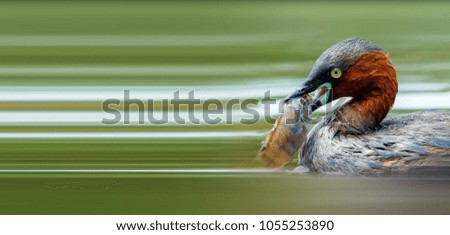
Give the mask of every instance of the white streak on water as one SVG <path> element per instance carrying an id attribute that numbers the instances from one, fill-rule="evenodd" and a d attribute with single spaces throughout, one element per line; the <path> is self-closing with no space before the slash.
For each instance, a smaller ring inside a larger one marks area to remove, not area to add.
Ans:
<path id="1" fill-rule="evenodd" d="M 41 126 L 64 125 L 103 125 L 102 120 L 111 120 L 116 117 L 112 114 L 100 111 L 0 111 L 0 126 L 17 125 L 34 125 Z M 263 105 L 248 106 L 260 115 L 257 117 L 240 109 L 223 110 L 222 113 L 215 114 L 198 111 L 190 113 L 186 111 L 181 111 L 177 114 L 185 123 L 181 123 L 176 119 L 173 111 L 168 111 L 166 122 L 159 125 L 198 125 L 211 124 L 211 122 L 206 122 L 205 115 L 210 119 L 218 119 L 218 122 L 213 124 L 224 124 L 228 123 L 233 124 L 246 123 L 259 121 L 268 116 L 275 117 L 280 114 L 280 109 L 278 105 L 271 105 L 267 113 L 263 106 Z M 436 109 L 450 109 L 450 92 L 444 93 L 428 93 L 406 94 L 398 95 L 393 108 L 395 110 L 413 110 Z M 130 125 L 149 125 L 158 126 L 149 121 L 149 115 L 147 111 L 143 112 L 143 120 L 138 111 L 129 112 Z M 160 120 L 164 113 L 159 110 L 152 111 L 153 119 Z M 121 118 L 117 125 L 124 125 L 123 112 Z M 199 123 L 190 122 L 190 116 L 199 120 Z M 325 105 L 316 112 L 326 112 Z M 333 110 L 330 106 L 328 110 Z"/>
<path id="2" fill-rule="evenodd" d="M 450 92 L 444 92 L 440 93 L 410 93 L 398 95 L 395 101 L 393 108 L 395 110 L 413 110 L 436 109 L 450 109 Z"/>
<path id="3" fill-rule="evenodd" d="M 0 111 L 0 126 L 15 125 L 38 125 L 47 126 L 70 125 L 103 125 L 102 120 L 106 121 L 116 118 L 113 114 L 101 111 Z M 258 116 L 252 114 L 240 109 L 225 109 L 220 113 L 209 113 L 197 110 L 190 113 L 187 111 L 181 111 L 177 113 L 179 118 L 175 118 L 175 114 L 173 110 L 167 112 L 167 118 L 164 123 L 159 125 L 195 125 L 210 124 L 213 122 L 205 120 L 218 119 L 214 124 L 227 124 L 254 123 L 270 116 L 275 117 L 280 114 L 279 99 L 276 104 L 270 105 L 268 111 L 261 103 L 248 107 L 257 112 Z M 394 105 L 393 110 L 414 110 L 437 109 L 450 109 L 450 92 L 429 92 L 427 93 L 400 93 L 397 97 Z M 129 125 L 156 125 L 154 120 L 161 121 L 164 114 L 161 110 L 153 110 L 149 113 L 147 109 L 141 113 L 134 111 L 129 112 Z M 117 125 L 124 125 L 124 113 L 121 109 L 121 118 Z M 326 105 L 316 111 L 320 113 L 326 112 Z M 196 123 L 191 117 L 198 119 L 198 123 Z M 328 106 L 330 112 L 334 106 Z M 110 126 L 112 122 L 104 122 Z M 154 119 L 149 119 L 151 114 Z"/>
<path id="4" fill-rule="evenodd" d="M 273 84 L 269 81 L 258 84 L 253 84 L 217 86 L 158 86 L 136 87 L 132 86 L 96 87 L 11 87 L 0 87 L 0 101 L 103 101 L 109 99 L 115 99 L 124 100 L 124 90 L 130 90 L 130 98 L 145 100 L 152 99 L 156 101 L 164 99 L 173 99 L 175 91 L 180 91 L 180 98 L 184 99 L 188 99 L 188 92 L 193 91 L 195 92 L 194 98 L 203 100 L 208 99 L 256 98 L 262 98 L 265 92 L 270 90 L 271 96 L 284 96 L 294 91 L 296 86 L 300 86 L 301 82 L 297 81 L 283 82 L 280 84 Z M 281 86 L 288 84 L 290 86 Z"/>
<path id="5" fill-rule="evenodd" d="M 216 75 L 225 76 L 225 75 L 232 76 L 243 75 L 247 76 L 264 73 L 274 73 L 282 71 L 299 71 L 309 69 L 309 65 L 298 63 L 290 64 L 243 64 L 221 65 L 172 65 L 160 66 L 156 65 L 150 66 L 125 66 L 121 65 L 113 66 L 0 66 L 0 76 L 185 76 L 189 75 L 194 76 L 212 76 Z"/>
<path id="6" fill-rule="evenodd" d="M 46 126 L 69 125 L 116 125 L 126 125 L 123 113 L 119 122 L 112 124 L 111 120 L 116 117 L 109 113 L 98 111 L 2 111 L 0 114 L 0 126 L 15 125 L 41 125 Z M 208 120 L 203 117 L 204 113 L 200 111 L 196 111 L 191 114 L 187 111 L 177 112 L 179 118 L 175 118 L 175 112 L 169 111 L 164 123 L 158 125 L 195 125 L 210 124 L 214 121 L 205 122 Z M 227 110 L 219 114 L 209 114 L 206 118 L 213 119 L 220 119 L 213 124 L 226 124 L 224 123 L 238 124 L 242 119 L 249 120 L 255 117 L 241 110 Z M 129 113 L 129 121 L 130 125 L 151 125 L 156 126 L 162 118 L 164 112 L 158 111 L 152 111 L 153 119 L 149 119 L 148 113 L 144 112 L 142 117 L 138 111 L 133 111 Z M 258 106 L 254 108 L 261 116 L 254 120 L 257 121 L 264 117 L 264 111 L 262 106 Z M 196 123 L 189 118 L 193 113 L 194 118 L 198 119 L 200 123 Z M 274 115 L 277 114 L 277 107 L 273 106 L 271 111 Z M 105 124 L 101 124 L 103 119 L 105 119 Z M 151 122 L 148 120 L 157 120 Z"/>
<path id="7" fill-rule="evenodd" d="M 399 86 L 399 92 L 422 92 L 441 91 L 447 91 L 450 87 L 450 83 L 400 83 Z"/>
<path id="8" fill-rule="evenodd" d="M 104 86 L 0 86 L 0 101 L 101 101 L 109 99 L 124 100 L 124 90 L 130 90 L 130 98 L 145 100 L 152 99 L 156 101 L 164 99 L 170 99 L 174 98 L 174 92 L 180 91 L 180 98 L 184 99 L 188 99 L 188 92 L 193 91 L 195 99 L 216 99 L 227 100 L 235 98 L 263 98 L 266 91 L 270 91 L 271 97 L 285 97 L 299 87 L 303 80 L 292 78 L 276 78 L 269 80 L 228 85 L 204 86 Z M 450 83 L 405 83 L 399 85 L 399 93 L 414 92 L 429 92 L 448 91 L 450 88 Z"/>
<path id="9" fill-rule="evenodd" d="M 446 71 L 450 70 L 450 62 L 437 62 L 433 63 L 429 63 L 411 64 L 403 65 L 401 64 L 397 66 L 398 71 Z"/>
<path id="10" fill-rule="evenodd" d="M 271 63 L 265 64 L 261 63 L 253 64 L 235 64 L 213 65 L 208 64 L 204 65 L 149 65 L 145 66 L 133 65 L 91 65 L 63 66 L 59 65 L 25 66 L 0 66 L 0 76 L 188 76 L 186 75 L 195 76 L 249 76 L 257 74 L 273 74 L 279 72 L 284 72 L 288 71 L 300 74 L 310 70 L 313 62 L 309 61 L 295 62 L 275 64 Z M 399 71 L 411 72 L 420 71 L 446 71 L 450 70 L 450 62 L 438 62 L 434 63 L 408 64 L 401 64 L 397 66 Z"/>
<path id="11" fill-rule="evenodd" d="M 232 99 L 262 99 L 265 92 L 270 90 L 271 97 L 284 97 L 295 90 L 301 83 L 301 79 L 288 78 L 263 81 L 256 81 L 232 85 L 212 86 L 146 86 L 142 87 L 132 86 L 107 86 L 103 87 L 99 86 L 37 86 L 6 86 L 0 87 L 0 102 L 27 102 L 46 101 L 57 102 L 92 101 L 102 101 L 113 98 L 124 101 L 124 89 L 130 89 L 130 98 L 144 100 L 153 99 L 158 102 L 163 99 L 173 99 L 175 91 L 179 90 L 181 99 L 188 99 L 188 92 L 194 90 L 194 98 L 202 100 L 211 99 L 218 99 L 226 101 Z M 0 111 L 0 126 L 11 125 L 38 125 L 47 126 L 70 125 L 101 125 L 102 120 L 115 118 L 112 114 L 100 111 L 54 111 L 48 110 L 30 111 L 24 110 L 22 111 Z M 405 83 L 400 85 L 399 90 L 393 110 L 401 110 L 446 109 L 450 109 L 450 95 L 448 83 Z M 252 119 L 257 121 L 269 116 L 275 117 L 281 113 L 278 105 L 271 105 L 269 110 L 265 110 L 263 105 L 248 106 L 259 113 L 259 118 L 238 109 L 225 109 L 226 112 L 215 114 L 208 114 L 208 118 L 213 119 L 220 118 L 219 124 L 231 123 L 235 124 L 239 123 L 244 119 L 248 120 Z M 134 111 L 130 113 L 130 125 L 139 124 L 139 113 Z M 175 120 L 173 111 L 169 111 L 166 125 L 181 125 Z M 205 113 L 201 111 L 194 111 L 194 117 L 200 120 L 198 124 L 206 124 L 204 117 Z M 178 113 L 182 119 L 186 120 L 186 125 L 194 125 L 189 120 L 189 112 L 183 111 Z M 153 118 L 159 121 L 163 115 L 162 110 L 152 110 Z M 143 123 L 149 125 L 147 109 L 145 109 Z M 121 120 L 118 124 L 124 124 L 123 111 Z M 317 112 L 325 112 L 325 106 Z"/>
<path id="12" fill-rule="evenodd" d="M 195 138 L 246 138 L 261 137 L 265 135 L 266 133 L 254 131 L 224 131 L 220 132 L 208 131 L 206 132 L 62 132 L 50 133 L 46 132 L 12 133 L 0 133 L 0 139 L 25 139 L 29 138 L 36 139 L 76 139 L 126 139 L 130 138 L 135 139 L 182 139 L 186 138 L 190 139 Z"/>
<path id="13" fill-rule="evenodd" d="M 66 169 L 50 169 L 44 170 L 32 169 L 27 170 L 0 170 L 0 173 L 170 173 L 184 173 L 188 174 L 197 173 L 205 174 L 214 173 L 244 173 L 262 173 L 266 174 L 269 173 L 274 174 L 279 173 L 283 173 L 283 171 L 279 171 L 264 169 L 140 169 L 128 169 L 124 170 L 116 169 L 90 169 L 92 170 L 84 169 L 72 169 L 74 170 Z"/>

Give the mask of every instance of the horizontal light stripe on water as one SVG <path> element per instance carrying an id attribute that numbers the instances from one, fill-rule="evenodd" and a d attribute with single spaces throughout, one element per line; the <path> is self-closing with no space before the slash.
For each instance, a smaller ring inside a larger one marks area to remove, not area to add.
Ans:
<path id="1" fill-rule="evenodd" d="M 118 65 L 108 66 L 60 66 L 56 65 L 52 66 L 0 66 L 0 76 L 87 76 L 161 76 L 185 76 L 189 75 L 193 76 L 218 75 L 224 76 L 227 75 L 231 76 L 242 75 L 253 75 L 256 73 L 270 73 L 284 71 L 298 71 L 310 69 L 311 63 L 294 63 L 272 64 L 243 64 L 221 65 L 173 65 L 131 66 Z"/>
<path id="2" fill-rule="evenodd" d="M 302 71 L 309 71 L 314 61 L 306 61 L 304 62 L 296 62 L 275 64 L 271 63 L 265 64 L 261 63 L 253 64 L 237 64 L 215 65 L 206 64 L 202 65 L 154 65 L 142 66 L 138 65 L 132 66 L 118 65 L 100 66 L 96 65 L 90 66 L 63 66 L 59 65 L 37 66 L 0 66 L 0 76 L 145 76 L 185 76 L 189 75 L 193 76 L 208 75 L 212 76 L 217 75 L 225 76 L 248 75 L 254 75 L 258 73 L 271 73 L 283 71 L 297 72 Z M 409 64 L 401 64 L 397 65 L 398 71 L 446 71 L 450 70 L 450 62 L 437 62 L 433 63 Z"/>
<path id="3" fill-rule="evenodd" d="M 194 174 L 194 173 L 207 174 L 216 173 L 220 174 L 223 173 L 238 174 L 242 173 L 244 174 L 248 173 L 252 174 L 257 173 L 262 173 L 266 174 L 270 173 L 272 174 L 283 173 L 283 171 L 279 171 L 267 169 L 125 169 L 94 169 L 90 170 L 86 169 L 49 169 L 45 170 L 35 169 L 24 170 L 15 169 L 11 170 L 0 170 L 0 173 L 163 173 L 174 174 L 172 173 Z"/>
<path id="4" fill-rule="evenodd" d="M 264 136 L 266 133 L 254 131 L 209 131 L 207 132 L 67 132 L 53 133 L 47 132 L 25 133 L 0 133 L 0 139 L 25 139 L 29 138 L 38 139 L 60 138 L 73 139 L 119 139 L 124 138 L 147 139 L 160 139 L 199 138 L 251 138 Z"/>
<path id="5" fill-rule="evenodd" d="M 61 46 L 94 46 L 98 47 L 107 46 L 172 46 L 223 46 L 254 45 L 254 44 L 275 42 L 292 37 L 292 35 L 286 34 L 222 34 L 220 35 L 132 35 L 128 36 L 124 35 L 4 35 L 0 36 L 0 46 L 16 47 L 23 46 L 31 46 L 35 47 L 40 46 L 50 47 Z"/>
<path id="6" fill-rule="evenodd" d="M 101 111 L 0 111 L 0 125 L 99 125 L 103 125 L 102 120 L 106 121 L 116 118 L 113 114 Z M 190 113 L 186 111 L 181 111 L 176 114 L 180 117 L 176 119 L 174 111 L 168 111 L 167 116 L 163 125 L 186 125 L 221 124 L 230 123 L 234 124 L 245 123 L 254 123 L 270 116 L 275 117 L 280 114 L 280 109 L 278 105 L 271 105 L 267 112 L 262 104 L 254 106 L 247 106 L 257 112 L 259 116 L 255 116 L 247 111 L 236 109 L 229 110 L 225 109 L 222 113 L 216 114 L 199 111 L 194 111 Z M 393 110 L 414 110 L 437 109 L 450 109 L 450 103 L 446 101 L 450 100 L 450 91 L 443 93 L 434 93 L 404 94 L 398 95 L 394 105 Z M 141 114 L 136 111 L 129 112 L 129 125 L 145 124 L 149 125 L 156 122 L 150 122 L 148 110 L 144 110 Z M 151 112 L 153 120 L 160 120 L 164 113 L 159 110 L 155 110 Z M 327 110 L 332 110 L 332 106 L 327 107 L 323 106 L 316 112 L 323 113 Z M 115 124 L 124 125 L 124 115 L 122 111 L 120 121 Z M 218 119 L 217 122 L 206 121 L 205 116 L 209 119 Z M 192 122 L 190 117 L 198 118 L 198 123 Z M 112 122 L 104 122 L 110 125 Z M 184 120 L 184 123 L 178 120 Z"/>
<path id="7" fill-rule="evenodd" d="M 105 125 L 113 125 L 111 120 L 115 118 L 115 116 L 109 113 L 98 111 L 6 111 L 4 112 L 0 112 L 0 126 L 5 125 Z M 201 125 L 210 123 L 219 124 L 223 124 L 230 122 L 233 124 L 238 124 L 243 119 L 248 120 L 253 119 L 257 122 L 265 117 L 263 107 L 261 106 L 255 108 L 260 114 L 259 118 L 240 110 L 227 110 L 220 114 L 210 114 L 206 117 L 210 119 L 215 119 L 219 118 L 220 120 L 216 122 L 212 121 L 205 122 L 204 113 L 200 111 L 195 111 L 191 114 L 185 111 L 179 112 L 178 111 L 176 119 L 173 111 L 168 112 L 167 118 L 163 124 L 157 124 L 160 125 Z M 160 123 L 163 115 L 162 111 L 156 111 L 152 112 L 153 118 L 151 123 L 148 118 L 149 116 L 147 112 L 143 112 L 143 118 L 141 118 L 140 113 L 136 111 L 129 112 L 129 121 L 130 125 L 144 124 L 149 125 L 158 125 L 154 123 Z M 120 121 L 113 124 L 124 125 L 124 115 L 122 112 Z M 198 123 L 191 122 L 189 117 L 193 115 L 194 118 L 199 119 Z M 271 112 L 273 115 L 277 114 L 276 107 L 272 107 Z M 101 121 L 105 119 L 105 124 Z"/>
<path id="8" fill-rule="evenodd" d="M 116 117 L 109 113 L 98 111 L 0 111 L 0 125 L 50 125 L 107 125 L 102 123 L 102 119 L 111 120 Z M 393 108 L 395 110 L 413 110 L 436 109 L 450 109 L 450 103 L 446 102 L 450 97 L 450 92 L 445 93 L 434 93 L 412 94 L 399 95 Z M 262 120 L 266 117 L 270 116 L 274 117 L 280 113 L 277 105 L 271 105 L 270 112 L 266 113 L 262 104 L 251 108 L 260 114 L 257 117 L 242 110 L 226 110 L 220 114 L 207 114 L 208 119 L 220 119 L 213 124 L 223 124 L 231 122 L 233 124 L 245 123 Z M 175 119 L 175 115 L 173 111 L 169 111 L 165 123 L 160 125 L 201 125 L 210 123 L 212 122 L 206 122 L 204 118 L 206 114 L 201 111 L 192 112 L 193 116 L 200 121 L 196 123 L 190 121 L 191 114 L 186 111 L 178 112 L 179 119 Z M 147 111 L 143 111 L 143 120 L 138 112 L 133 111 L 129 113 L 129 125 L 143 124 L 148 125 L 153 124 L 149 120 Z M 153 120 L 160 120 L 163 115 L 162 111 L 152 111 Z M 120 121 L 115 124 L 124 125 L 123 112 Z M 322 106 L 317 112 L 322 113 L 326 111 L 326 107 Z M 178 120 L 185 120 L 181 124 Z M 327 107 L 331 110 L 331 107 Z"/>
<path id="9" fill-rule="evenodd" d="M 393 107 L 393 110 L 415 110 L 438 109 L 450 109 L 450 92 L 444 92 L 440 93 L 418 93 L 398 94 Z"/>
<path id="10" fill-rule="evenodd" d="M 124 90 L 130 90 L 130 98 L 145 100 L 152 99 L 156 101 L 164 99 L 173 99 L 175 91 L 180 91 L 180 98 L 184 99 L 188 99 L 188 92 L 195 91 L 195 99 L 221 99 L 221 100 L 237 98 L 263 98 L 266 91 L 270 91 L 271 96 L 285 97 L 299 87 L 303 80 L 294 78 L 275 78 L 270 80 L 258 81 L 237 84 L 209 86 L 144 86 L 140 87 L 134 86 L 0 86 L 0 101 L 103 101 L 111 98 L 122 100 L 124 99 Z M 450 83 L 404 83 L 399 85 L 399 93 L 414 92 L 431 92 L 448 91 L 450 88 Z"/>
<path id="11" fill-rule="evenodd" d="M 405 65 L 401 64 L 395 67 L 399 70 L 398 71 L 445 71 L 449 71 L 450 69 L 450 62 L 445 61 L 445 62 L 426 63 L 414 64 L 409 64 Z"/>
<path id="12" fill-rule="evenodd" d="M 269 91 L 272 96 L 285 96 L 290 92 L 294 91 L 296 86 L 301 85 L 301 80 L 288 79 L 279 79 L 278 82 L 270 81 L 262 81 L 259 83 L 252 83 L 228 85 L 206 86 L 146 86 L 141 87 L 131 86 L 108 86 L 104 87 L 96 86 L 67 87 L 49 86 L 45 87 L 35 86 L 20 87 L 14 86 L 4 86 L 0 87 L 0 101 L 103 101 L 111 98 L 124 100 L 124 90 L 130 90 L 130 98 L 145 100 L 151 99 L 158 100 L 174 98 L 174 93 L 179 90 L 181 99 L 188 99 L 188 92 L 195 91 L 195 99 L 221 99 L 244 98 L 260 98 L 264 96 L 264 92 Z"/>

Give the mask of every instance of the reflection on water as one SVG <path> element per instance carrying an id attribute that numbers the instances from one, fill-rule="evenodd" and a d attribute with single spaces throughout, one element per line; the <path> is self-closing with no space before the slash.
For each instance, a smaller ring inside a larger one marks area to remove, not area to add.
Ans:
<path id="1" fill-rule="evenodd" d="M 122 213 L 127 214 L 447 214 L 450 210 L 450 179 L 420 178 L 366 178 L 320 177 L 282 174 L 196 173 L 185 174 L 181 173 L 152 173 L 88 174 L 84 173 L 74 174 L 9 174 L 3 174 L 0 180 L 1 194 L 0 211 L 9 214 L 23 213 L 40 214 L 91 214 L 95 213 L 114 214 Z M 21 186 L 20 194 L 16 194 L 17 186 Z M 34 195 L 31 201 L 29 195 Z"/>
<path id="2" fill-rule="evenodd" d="M 251 82 L 226 85 L 206 86 L 202 85 L 196 86 L 154 86 L 132 87 L 108 86 L 104 87 L 94 86 L 76 87 L 62 86 L 28 86 L 0 87 L 0 102 L 10 102 L 26 104 L 25 110 L 21 110 L 11 105 L 0 111 L 0 125 L 44 125 L 48 126 L 63 125 L 103 125 L 102 119 L 112 119 L 116 117 L 109 112 L 101 111 L 101 102 L 106 100 L 115 99 L 123 103 L 125 95 L 124 90 L 128 90 L 127 100 L 140 100 L 145 103 L 153 102 L 153 107 L 162 106 L 164 99 L 172 102 L 177 91 L 179 94 L 178 99 L 182 99 L 184 103 L 195 102 L 199 105 L 207 100 L 221 100 L 223 107 L 222 112 L 208 114 L 209 119 L 221 119 L 216 124 L 223 124 L 231 122 L 236 125 L 243 119 L 250 120 L 254 118 L 261 120 L 279 115 L 281 108 L 280 102 L 301 83 L 301 80 L 285 80 L 268 81 L 258 80 Z M 393 108 L 394 111 L 404 110 L 450 109 L 450 94 L 448 90 L 450 83 L 402 83 Z M 208 124 L 204 119 L 204 107 L 199 107 L 190 111 L 182 110 L 176 113 L 181 119 L 186 120 L 185 125 Z M 239 99 L 240 104 L 246 99 L 258 99 L 251 108 L 258 113 L 257 117 L 248 112 L 233 106 L 229 109 L 227 103 L 234 99 Z M 164 115 L 161 107 L 150 109 L 147 105 L 145 110 L 141 110 L 145 116 L 144 121 L 149 125 L 148 112 L 157 120 L 161 120 Z M 89 102 L 96 104 L 95 109 L 89 111 L 78 108 L 74 111 L 69 108 L 75 104 L 82 105 Z M 142 114 L 132 110 L 129 114 L 130 123 L 134 125 L 138 124 Z M 170 109 L 165 124 L 174 125 L 179 125 L 172 109 Z M 270 104 L 268 109 L 260 100 L 264 98 L 277 99 L 276 103 Z M 199 123 L 189 122 L 191 115 L 200 120 Z M 61 111 L 50 106 L 56 104 L 65 109 Z M 38 105 L 42 108 L 31 111 L 26 110 Z M 316 111 L 323 114 L 326 110 L 325 106 Z M 187 94 L 193 90 L 192 97 Z M 121 119 L 120 124 L 125 123 Z M 269 95 L 264 94 L 269 91 Z"/>
<path id="3" fill-rule="evenodd" d="M 391 115 L 426 109 L 450 109 L 449 56 L 446 48 L 450 48 L 448 3 L 372 3 L 368 5 L 353 2 L 336 5 L 293 1 L 284 2 L 242 3 L 238 1 L 202 3 L 176 3 L 126 3 L 103 4 L 82 2 L 62 4 L 40 3 L 0 3 L 0 189 L 0 213 L 73 213 L 140 214 L 273 213 L 277 214 L 310 213 L 450 213 L 450 183 L 448 178 L 348 178 L 308 175 L 294 175 L 284 172 L 267 172 L 260 168 L 256 156 L 264 136 L 273 124 L 262 121 L 264 115 L 277 115 L 279 110 L 275 105 L 254 124 L 213 125 L 199 124 L 136 125 L 138 113 L 131 111 L 131 124 L 101 125 L 101 119 L 109 116 L 100 110 L 102 101 L 113 98 L 123 99 L 123 90 L 130 90 L 132 99 L 170 99 L 178 89 L 182 97 L 194 89 L 197 100 L 218 99 L 224 102 L 234 99 L 262 99 L 267 90 L 279 101 L 298 87 L 309 72 L 316 58 L 325 48 L 347 37 L 364 36 L 388 51 L 398 71 L 399 93 Z M 232 108 L 232 119 L 246 118 L 242 111 Z M 83 185 L 107 185 L 107 187 L 83 187 Z M 202 108 L 195 107 L 195 113 L 201 116 Z M 260 103 L 254 108 L 262 113 L 263 107 Z M 180 115 L 188 117 L 185 108 Z M 342 17 L 341 9 L 346 11 L 346 17 Z"/>

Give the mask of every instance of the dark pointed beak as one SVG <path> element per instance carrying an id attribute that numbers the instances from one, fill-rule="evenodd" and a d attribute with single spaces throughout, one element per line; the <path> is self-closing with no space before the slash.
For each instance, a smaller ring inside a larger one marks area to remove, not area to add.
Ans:
<path id="1" fill-rule="evenodd" d="M 298 90 L 294 91 L 293 93 L 286 97 L 284 101 L 285 103 L 293 99 L 295 99 L 305 95 L 316 90 L 319 87 L 311 79 L 307 79 Z"/>
<path id="2" fill-rule="evenodd" d="M 302 97 L 307 94 L 311 92 L 315 91 L 319 89 L 321 91 L 318 91 L 313 99 L 312 103 L 310 103 L 311 111 L 314 111 L 331 100 L 329 100 L 329 95 L 330 95 L 329 91 L 331 88 L 331 84 L 327 82 L 322 82 L 318 79 L 313 79 L 309 78 L 304 81 L 304 82 L 300 88 L 292 93 L 292 94 L 285 98 L 284 103 L 286 103 L 290 101 L 291 100 Z"/>

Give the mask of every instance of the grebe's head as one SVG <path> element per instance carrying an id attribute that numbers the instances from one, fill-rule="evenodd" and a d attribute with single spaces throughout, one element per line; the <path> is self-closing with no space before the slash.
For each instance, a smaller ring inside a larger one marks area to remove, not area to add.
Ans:
<path id="1" fill-rule="evenodd" d="M 289 100 L 296 98 L 317 90 L 314 110 L 320 106 L 342 97 L 351 97 L 355 100 L 361 100 L 366 99 L 370 96 L 382 96 L 386 103 L 387 113 L 393 105 L 397 91 L 397 86 L 396 73 L 390 61 L 386 52 L 371 42 L 367 40 L 359 38 L 350 38 L 336 44 L 325 50 L 317 60 L 309 75 L 300 88 L 285 99 Z"/>

